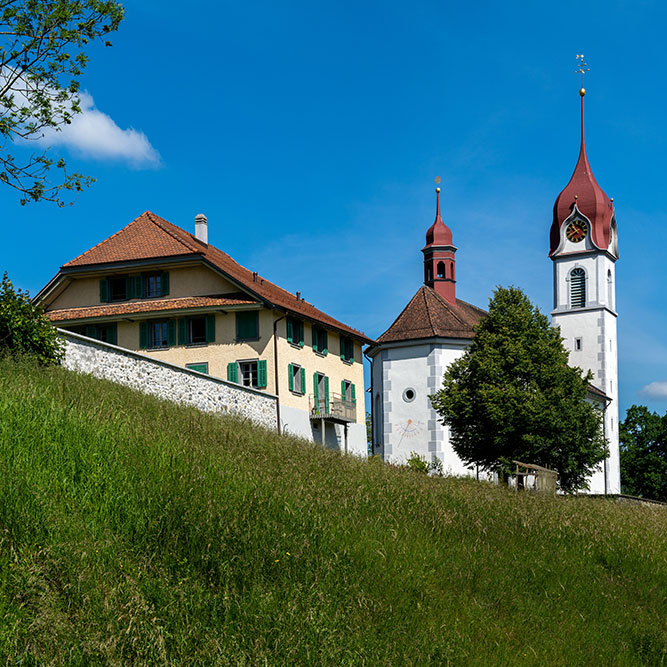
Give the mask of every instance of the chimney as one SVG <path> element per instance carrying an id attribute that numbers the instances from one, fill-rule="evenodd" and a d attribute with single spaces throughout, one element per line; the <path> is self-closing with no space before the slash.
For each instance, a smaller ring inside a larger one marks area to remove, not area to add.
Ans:
<path id="1" fill-rule="evenodd" d="M 208 245 L 208 232 L 207 219 L 205 215 L 200 213 L 195 216 L 195 238 Z"/>

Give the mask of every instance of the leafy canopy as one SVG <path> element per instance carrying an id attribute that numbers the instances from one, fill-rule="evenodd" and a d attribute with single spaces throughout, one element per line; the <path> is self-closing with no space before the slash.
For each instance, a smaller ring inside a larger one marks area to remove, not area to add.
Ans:
<path id="1" fill-rule="evenodd" d="M 443 423 L 451 426 L 453 448 L 463 461 L 503 475 L 511 470 L 513 459 L 558 470 L 560 487 L 568 492 L 586 487 L 586 478 L 607 455 L 607 447 L 601 431 L 600 411 L 585 400 L 591 375 L 583 375 L 581 369 L 568 366 L 568 354 L 563 346 L 559 331 L 551 326 L 547 318 L 534 306 L 520 289 L 498 287 L 490 303 L 489 314 L 478 326 L 471 347 L 447 369 L 441 389 L 430 398 Z"/>
<path id="2" fill-rule="evenodd" d="M 21 354 L 33 356 L 43 365 L 55 364 L 62 358 L 62 344 L 55 329 L 45 317 L 41 306 L 34 303 L 30 300 L 28 293 L 21 290 L 15 290 L 6 272 L 0 283 L 0 354 Z"/>
<path id="3" fill-rule="evenodd" d="M 84 50 L 88 44 L 117 29 L 123 17 L 123 9 L 119 3 L 108 0 L 0 0 L 0 181 L 21 192 L 21 204 L 45 199 L 63 207 L 67 202 L 60 196 L 65 192 L 75 194 L 95 180 L 79 173 L 68 173 L 64 159 L 53 160 L 46 151 L 21 159 L 8 152 L 13 142 L 36 140 L 42 137 L 45 128 L 59 129 L 81 111 L 79 104 L 79 78 L 88 61 Z M 49 169 L 54 166 L 59 172 L 58 183 L 48 180 Z"/>
<path id="4" fill-rule="evenodd" d="M 620 448 L 621 482 L 623 493 L 667 502 L 667 414 L 661 416 L 644 406 L 633 405 L 627 412 L 620 428 Z"/>

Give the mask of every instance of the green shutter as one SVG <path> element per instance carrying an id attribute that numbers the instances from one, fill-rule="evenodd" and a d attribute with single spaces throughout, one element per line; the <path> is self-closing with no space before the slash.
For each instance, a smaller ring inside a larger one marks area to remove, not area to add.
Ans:
<path id="1" fill-rule="evenodd" d="M 288 364 L 288 387 L 290 391 L 294 391 L 293 370 L 293 366 L 292 364 Z"/>
<path id="2" fill-rule="evenodd" d="M 328 333 L 326 330 L 322 330 L 323 340 L 323 345 L 322 354 L 326 356 L 328 353 Z"/>
<path id="3" fill-rule="evenodd" d="M 318 351 L 318 328 L 313 325 L 311 329 L 312 331 L 312 347 L 313 351 Z"/>
<path id="4" fill-rule="evenodd" d="M 319 413 L 319 392 L 318 373 L 314 373 L 313 378 L 314 403 L 314 411 Z"/>
<path id="5" fill-rule="evenodd" d="M 258 311 L 252 311 L 250 312 L 239 312 L 236 314 L 237 334 L 237 340 L 254 339 L 258 338 Z"/>
<path id="6" fill-rule="evenodd" d="M 298 343 L 300 347 L 304 347 L 304 325 L 303 321 L 298 321 Z"/>
<path id="7" fill-rule="evenodd" d="M 130 277 L 126 277 L 125 280 L 125 299 L 129 299 L 133 298 L 133 281 Z"/>
<path id="8" fill-rule="evenodd" d="M 324 380 L 325 396 L 325 405 L 326 415 L 330 414 L 329 413 L 329 380 L 328 376 L 325 376 Z"/>
<path id="9" fill-rule="evenodd" d="M 117 345 L 117 324 L 114 323 L 108 326 L 107 336 L 107 340 L 110 344 Z"/>
<path id="10" fill-rule="evenodd" d="M 304 394 L 306 393 L 306 377 L 305 370 L 303 367 L 300 369 L 301 383 L 301 393 Z"/>
<path id="11" fill-rule="evenodd" d="M 356 395 L 355 386 L 352 382 L 351 387 L 351 398 L 353 403 L 356 403 Z"/>
<path id="12" fill-rule="evenodd" d="M 344 337 L 340 335 L 340 356 L 341 360 L 346 360 L 345 343 L 346 342 Z"/>
<path id="13" fill-rule="evenodd" d="M 238 382 L 238 366 L 236 362 L 231 362 L 233 363 L 228 363 L 227 368 L 227 380 L 236 383 Z"/>
<path id="14" fill-rule="evenodd" d="M 267 388 L 267 360 L 258 360 L 258 388 Z"/>
<path id="15" fill-rule="evenodd" d="M 168 271 L 161 274 L 161 295 L 166 297 L 169 293 L 169 275 Z"/>
<path id="16" fill-rule="evenodd" d="M 146 349 L 148 346 L 148 322 L 140 322 L 140 341 L 139 345 L 140 349 Z"/>
<path id="17" fill-rule="evenodd" d="M 206 342 L 209 343 L 215 342 L 215 315 L 211 314 L 206 316 L 206 321 L 205 325 L 206 331 Z"/>
<path id="18" fill-rule="evenodd" d="M 97 327 L 93 325 L 86 325 L 85 330 L 85 334 L 87 337 L 97 339 Z"/>
<path id="19" fill-rule="evenodd" d="M 169 347 L 176 345 L 177 337 L 177 321 L 172 319 L 173 320 L 168 320 L 167 325 L 167 343 Z"/>
<path id="20" fill-rule="evenodd" d="M 294 343 L 294 321 L 289 316 L 286 321 L 286 325 L 287 339 L 289 343 Z"/>
<path id="21" fill-rule="evenodd" d="M 345 390 L 346 386 L 346 382 L 347 381 L 343 380 L 341 382 L 341 398 L 344 400 L 346 400 L 346 392 Z"/>
<path id="22" fill-rule="evenodd" d="M 109 287 L 107 278 L 100 280 L 100 303 L 107 303 L 109 300 Z"/>
<path id="23" fill-rule="evenodd" d="M 200 363 L 186 364 L 186 368 L 190 370 L 196 371 L 201 373 L 208 374 L 208 365 L 205 361 L 204 363 Z"/>
<path id="24" fill-rule="evenodd" d="M 178 320 L 178 345 L 187 345 L 187 321 L 184 317 Z"/>
<path id="25" fill-rule="evenodd" d="M 145 296 L 143 291 L 143 287 L 144 283 L 142 276 L 136 276 L 133 278 L 134 286 L 133 293 L 135 298 L 142 298 Z"/>

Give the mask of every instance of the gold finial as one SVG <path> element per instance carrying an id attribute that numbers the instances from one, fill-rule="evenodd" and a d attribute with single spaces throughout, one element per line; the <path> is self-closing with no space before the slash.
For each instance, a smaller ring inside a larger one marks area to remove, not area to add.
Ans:
<path id="1" fill-rule="evenodd" d="M 436 187 L 436 192 L 439 193 L 440 193 L 441 190 L 440 187 Z"/>
<path id="2" fill-rule="evenodd" d="M 436 176 L 434 180 L 437 186 L 438 185 L 441 183 L 441 178 L 440 176 Z M 440 193 L 441 190 L 440 187 L 436 187 L 436 192 L 439 193 Z"/>
<path id="3" fill-rule="evenodd" d="M 614 201 L 614 199 L 612 196 L 610 200 L 613 204 Z"/>
<path id="4" fill-rule="evenodd" d="M 574 197 L 575 201 L 576 200 L 578 199 L 578 195 L 575 194 Z"/>
<path id="5" fill-rule="evenodd" d="M 586 92 L 583 86 L 584 74 L 590 70 L 586 62 L 584 62 L 584 54 L 576 54 L 577 66 L 575 73 L 581 74 L 581 85 L 580 94 L 583 98 Z"/>

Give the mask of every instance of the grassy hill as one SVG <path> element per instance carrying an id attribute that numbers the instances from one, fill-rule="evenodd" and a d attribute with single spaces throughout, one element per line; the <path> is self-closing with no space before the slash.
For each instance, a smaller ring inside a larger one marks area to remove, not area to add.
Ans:
<path id="1" fill-rule="evenodd" d="M 312 444 L 267 432 L 247 423 L 198 413 L 93 378 L 0 360 L 0 659 L 9 664 L 236 664 L 417 665 L 425 664 L 628 665 L 667 665 L 667 512 L 661 507 L 627 506 L 601 499 L 540 497 L 461 479 L 439 479 L 330 453 Z"/>

